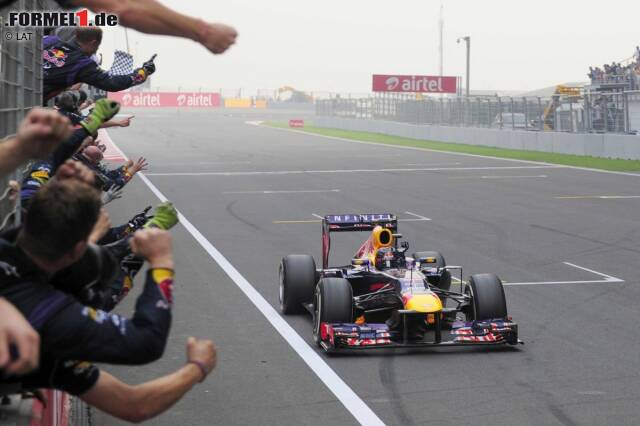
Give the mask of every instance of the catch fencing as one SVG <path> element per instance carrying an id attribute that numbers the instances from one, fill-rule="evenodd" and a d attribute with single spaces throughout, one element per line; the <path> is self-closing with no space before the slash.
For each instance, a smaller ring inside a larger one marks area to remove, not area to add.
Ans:
<path id="1" fill-rule="evenodd" d="M 423 97 L 419 95 L 395 94 L 378 94 L 360 98 L 337 96 L 331 99 L 316 100 L 316 115 L 323 116 L 383 120 L 414 124 L 425 124 L 445 126 L 470 127 L 540 131 L 615 133 L 638 134 L 640 130 L 640 91 L 629 91 L 625 92 L 589 92 L 566 96 L 555 95 L 550 98 L 534 97 L 475 96 L 469 97 Z"/>
<path id="2" fill-rule="evenodd" d="M 8 6 L 0 9 L 0 61 L 0 138 L 16 133 L 19 124 L 29 109 L 42 103 L 42 52 L 40 47 L 42 43 L 42 31 L 38 29 L 29 29 L 32 35 L 30 41 L 9 41 L 4 37 L 6 16 L 9 11 L 24 10 L 56 10 L 58 5 L 48 0 L 20 0 Z M 23 171 L 19 170 L 12 175 L 0 179 L 0 225 L 4 226 L 19 223 L 20 217 L 19 200 L 15 203 L 10 199 L 12 194 L 8 186 L 10 180 L 21 181 Z"/>
<path id="3" fill-rule="evenodd" d="M 8 41 L 5 32 L 9 30 L 4 26 L 8 11 L 27 10 L 57 10 L 59 5 L 49 0 L 19 0 L 6 7 L 0 8 L 0 140 L 9 135 L 15 134 L 21 121 L 31 107 L 42 105 L 42 30 L 21 28 L 22 31 L 31 33 L 31 39 L 23 41 Z M 67 412 L 68 398 L 62 392 L 49 390 L 45 392 L 48 402 L 47 407 L 34 403 L 31 410 L 21 411 L 12 409 L 32 400 L 8 396 L 18 391 L 12 386 L 0 385 L 0 394 L 2 401 L 2 411 L 0 411 L 0 424 L 25 424 L 25 416 L 31 417 L 27 421 L 30 425 L 49 426 L 59 426 L 68 425 Z M 24 168 L 6 177 L 0 177 L 0 228 L 20 224 L 20 215 L 19 194 L 8 186 L 11 179 L 20 182 L 24 172 Z"/>

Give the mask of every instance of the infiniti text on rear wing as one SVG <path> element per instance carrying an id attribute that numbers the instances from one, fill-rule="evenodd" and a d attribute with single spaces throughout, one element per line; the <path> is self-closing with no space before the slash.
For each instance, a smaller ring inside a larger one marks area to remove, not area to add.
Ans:
<path id="1" fill-rule="evenodd" d="M 397 230 L 397 218 L 394 214 L 386 213 L 381 214 L 355 214 L 327 215 L 323 217 L 322 222 L 323 269 L 327 269 L 331 242 L 330 234 L 334 232 L 348 232 L 371 231 L 377 226 L 381 226 L 390 229 L 394 234 Z"/>

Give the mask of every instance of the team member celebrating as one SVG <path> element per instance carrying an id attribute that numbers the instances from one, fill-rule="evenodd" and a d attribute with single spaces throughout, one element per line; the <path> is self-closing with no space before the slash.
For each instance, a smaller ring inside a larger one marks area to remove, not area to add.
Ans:
<path id="1" fill-rule="evenodd" d="M 151 59 L 141 67 L 134 70 L 132 74 L 126 75 L 113 75 L 101 69 L 92 57 L 97 51 L 102 41 L 102 30 L 98 27 L 81 27 L 76 29 L 75 41 L 65 42 L 55 36 L 48 36 L 43 38 L 43 68 L 43 90 L 44 100 L 47 101 L 74 84 L 82 82 L 106 91 L 117 92 L 145 82 L 149 75 L 155 73 L 155 65 Z"/>

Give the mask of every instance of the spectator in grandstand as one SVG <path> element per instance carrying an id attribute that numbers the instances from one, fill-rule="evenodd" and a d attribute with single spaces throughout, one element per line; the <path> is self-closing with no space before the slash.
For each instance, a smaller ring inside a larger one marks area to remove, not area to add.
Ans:
<path id="1" fill-rule="evenodd" d="M 53 110 L 40 108 L 33 108 L 21 123 L 16 135 L 7 137 L 0 144 L 0 176 L 4 176 L 12 172 L 22 164 L 31 159 L 40 159 L 48 157 L 52 152 L 58 148 L 62 141 L 67 140 L 74 131 L 69 120 Z"/>
<path id="2" fill-rule="evenodd" d="M 117 92 L 145 82 L 149 75 L 155 73 L 155 65 L 152 60 L 145 62 L 142 67 L 135 69 L 130 75 L 112 75 L 101 69 L 91 57 L 96 53 L 102 41 L 102 29 L 95 27 L 76 27 L 75 40 L 67 43 L 55 36 L 46 36 L 43 40 L 43 90 L 44 100 L 47 101 L 63 91 L 68 87 L 80 82 L 89 84 L 97 88 L 108 91 Z"/>
<path id="3" fill-rule="evenodd" d="M 11 375 L 23 375 L 37 368 L 38 367 L 40 351 L 40 339 L 38 334 L 25 319 L 22 315 L 13 305 L 3 298 L 0 298 L 0 374 Z M 12 346 L 15 352 L 15 356 L 12 356 L 11 351 Z M 5 268 L 1 263 L 0 267 Z"/>
<path id="4" fill-rule="evenodd" d="M 636 68 L 637 63 L 640 59 L 640 53 L 637 46 L 633 61 L 626 65 L 622 65 L 620 62 L 616 63 L 615 61 L 610 64 L 604 64 L 603 69 L 590 67 L 588 75 L 592 83 L 592 84 L 601 83 L 627 83 L 631 89 L 638 88 Z"/>

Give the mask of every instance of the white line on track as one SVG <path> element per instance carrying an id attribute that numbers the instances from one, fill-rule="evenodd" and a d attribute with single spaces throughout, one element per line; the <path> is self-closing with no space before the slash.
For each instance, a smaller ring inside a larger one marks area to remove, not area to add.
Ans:
<path id="1" fill-rule="evenodd" d="M 506 286 L 512 286 L 535 285 L 551 285 L 555 284 L 559 285 L 564 284 L 586 284 L 609 283 L 620 283 L 624 282 L 624 280 L 584 267 L 568 262 L 563 262 L 565 265 L 585 271 L 604 278 L 605 279 L 599 280 L 584 280 L 562 281 L 533 282 L 508 282 L 503 284 Z"/>
<path id="2" fill-rule="evenodd" d="M 431 219 L 424 216 L 420 215 L 407 211 L 404 213 L 415 217 L 415 219 L 400 219 L 398 220 L 405 221 L 431 221 Z"/>
<path id="3" fill-rule="evenodd" d="M 463 163 L 457 162 L 454 162 L 450 163 L 412 163 L 404 164 L 404 166 L 445 166 L 460 165 Z M 359 155 L 358 158 L 362 158 Z M 378 158 L 380 157 L 375 157 Z"/>
<path id="4" fill-rule="evenodd" d="M 267 126 L 263 126 L 261 122 L 246 122 L 246 124 L 250 124 L 273 130 L 297 133 L 312 136 L 346 142 L 394 148 L 395 149 L 405 149 L 418 151 L 422 151 L 461 156 L 490 159 L 497 160 L 524 163 L 544 165 L 554 166 L 555 164 L 538 161 L 512 159 L 510 158 L 495 157 L 487 155 L 472 154 L 425 148 L 371 142 L 360 140 L 337 137 L 312 133 L 300 130 Z M 562 165 L 558 167 L 570 169 L 588 171 L 600 173 L 629 176 L 640 177 L 640 173 L 614 171 L 575 166 Z M 421 140 L 415 139 L 416 143 Z"/>
<path id="5" fill-rule="evenodd" d="M 640 198 L 640 195 L 586 195 L 584 196 L 559 196 L 553 197 L 556 199 L 636 199 Z"/>
<path id="6" fill-rule="evenodd" d="M 307 193 L 336 193 L 341 191 L 338 189 L 325 189 L 323 190 L 273 190 L 251 191 L 226 191 L 222 194 L 284 194 Z"/>
<path id="7" fill-rule="evenodd" d="M 566 265 L 589 272 L 593 274 L 598 275 L 605 278 L 609 281 L 614 282 L 623 282 L 623 280 L 619 279 L 603 273 L 577 265 L 573 263 L 567 262 L 562 262 Z"/>
<path id="8" fill-rule="evenodd" d="M 252 164 L 251 161 L 230 161 L 226 162 L 222 161 L 204 161 L 200 162 L 173 162 L 164 164 L 160 164 L 154 163 L 154 167 L 161 167 L 166 165 L 173 166 L 189 166 L 191 167 L 195 165 L 245 165 Z"/>
<path id="9" fill-rule="evenodd" d="M 511 282 L 503 281 L 503 286 L 518 286 L 541 285 L 551 285 L 574 284 L 587 284 L 610 283 L 622 283 L 624 280 L 599 272 L 568 262 L 562 262 L 566 265 L 575 268 L 603 277 L 605 279 L 599 280 L 582 280 L 560 281 L 527 282 Z M 466 284 L 466 281 L 462 281 L 458 278 L 452 275 L 452 279 L 459 283 Z"/>
<path id="10" fill-rule="evenodd" d="M 513 179 L 536 178 L 547 178 L 547 175 L 487 175 L 483 176 L 461 176 L 451 177 L 448 179 Z"/>
<path id="11" fill-rule="evenodd" d="M 196 240 L 211 257 L 249 299 L 308 366 L 361 425 L 385 425 L 382 421 L 366 404 L 337 374 L 316 351 L 309 346 L 302 338 L 264 298 L 240 273 L 191 223 L 185 216 L 179 213 L 180 222 L 183 226 Z M 143 173 L 139 173 L 140 178 L 161 201 L 167 201 L 167 199 Z M 113 142 L 114 146 L 126 160 L 126 155 Z"/>
<path id="12" fill-rule="evenodd" d="M 178 172 L 156 173 L 147 173 L 146 176 L 245 176 L 268 175 L 288 175 L 311 174 L 361 173 L 372 173 L 391 172 L 400 173 L 404 172 L 441 171 L 469 171 L 492 170 L 504 170 L 564 168 L 566 166 L 548 165 L 540 165 L 538 166 L 492 166 L 470 167 L 441 167 L 419 168 L 389 168 L 367 169 L 345 169 L 323 170 L 293 170 L 271 171 L 258 171 L 224 172 L 220 171 L 212 172 Z"/>

